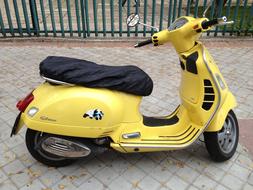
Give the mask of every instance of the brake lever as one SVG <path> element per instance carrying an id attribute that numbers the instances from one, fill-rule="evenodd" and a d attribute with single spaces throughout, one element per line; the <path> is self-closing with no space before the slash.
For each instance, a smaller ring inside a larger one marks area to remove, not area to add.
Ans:
<path id="1" fill-rule="evenodd" d="M 218 26 L 221 26 L 230 24 L 234 24 L 234 21 L 229 21 L 222 23 L 218 24 Z"/>
<path id="2" fill-rule="evenodd" d="M 218 23 L 217 26 L 221 26 L 230 24 L 234 24 L 234 21 L 227 21 L 227 17 L 225 16 L 222 17 L 217 19 Z"/>

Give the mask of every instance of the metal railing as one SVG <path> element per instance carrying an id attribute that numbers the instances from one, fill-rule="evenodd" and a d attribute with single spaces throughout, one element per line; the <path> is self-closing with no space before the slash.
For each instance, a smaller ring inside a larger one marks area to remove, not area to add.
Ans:
<path id="1" fill-rule="evenodd" d="M 175 19 L 183 15 L 190 15 L 196 17 L 201 17 L 207 5 L 208 0 L 126 0 L 0 0 L 0 37 L 13 37 L 36 36 L 73 37 L 98 37 L 147 36 L 154 34 L 154 30 L 142 26 L 138 26 L 133 29 L 126 26 L 125 21 L 128 15 L 134 12 L 139 14 L 143 22 L 153 25 L 158 25 L 159 29 L 167 28 Z M 214 2 L 206 17 L 212 18 L 215 16 L 227 16 L 229 20 L 234 20 L 235 24 L 228 26 L 217 27 L 207 33 L 207 35 L 253 35 L 253 0 L 221 0 L 217 9 Z M 222 5 L 226 2 L 224 8 Z"/>

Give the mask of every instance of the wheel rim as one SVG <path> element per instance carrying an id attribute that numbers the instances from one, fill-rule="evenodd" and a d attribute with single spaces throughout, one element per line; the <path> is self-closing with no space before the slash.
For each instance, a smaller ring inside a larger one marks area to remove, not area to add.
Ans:
<path id="1" fill-rule="evenodd" d="M 236 123 L 232 115 L 230 114 L 228 114 L 222 129 L 219 133 L 218 131 L 218 139 L 219 145 L 221 149 L 224 153 L 230 153 L 233 149 L 236 144 L 236 139 L 237 135 L 238 131 L 237 133 Z"/>
<path id="2" fill-rule="evenodd" d="M 41 142 L 40 142 L 43 137 L 44 139 L 43 133 L 40 132 L 36 133 L 34 140 L 35 146 L 36 148 L 37 146 L 36 150 L 40 155 L 49 160 L 58 161 L 64 160 L 64 158 L 53 155 L 50 154 L 45 152 L 41 147 Z"/>

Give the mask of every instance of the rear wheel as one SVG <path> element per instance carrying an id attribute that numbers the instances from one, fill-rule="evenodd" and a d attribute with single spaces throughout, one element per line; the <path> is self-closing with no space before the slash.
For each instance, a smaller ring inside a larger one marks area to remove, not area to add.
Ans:
<path id="1" fill-rule="evenodd" d="M 234 154 L 236 150 L 238 143 L 239 135 L 239 131 L 238 122 L 236 116 L 232 110 L 228 113 L 225 122 L 221 130 L 217 132 L 206 132 L 205 131 L 204 136 L 206 147 L 211 157 L 214 161 L 219 162 L 225 161 L 231 158 Z"/>
<path id="2" fill-rule="evenodd" d="M 66 158 L 51 154 L 45 151 L 41 148 L 41 141 L 43 141 L 48 134 L 33 130 L 29 129 L 27 129 L 26 136 L 26 145 L 28 150 L 33 157 L 38 161 L 46 165 L 53 167 L 61 167 L 69 165 L 76 161 L 78 159 L 70 159 Z"/>

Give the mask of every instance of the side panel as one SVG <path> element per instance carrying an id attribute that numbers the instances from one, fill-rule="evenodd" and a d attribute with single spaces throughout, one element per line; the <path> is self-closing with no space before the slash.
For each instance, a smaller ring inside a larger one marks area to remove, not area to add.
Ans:
<path id="1" fill-rule="evenodd" d="M 122 122 L 136 122 L 140 120 L 139 116 L 136 112 L 141 98 L 137 96 L 125 94 L 120 92 L 103 89 L 97 89 L 74 86 L 66 86 L 58 85 L 56 86 L 44 83 L 33 92 L 35 98 L 25 111 L 23 119 L 26 126 L 32 129 L 50 133 L 70 136 L 89 137 L 93 138 L 96 137 L 110 136 L 113 131 L 117 129 Z M 27 113 L 31 107 L 35 107 L 39 109 L 38 113 L 33 117 L 28 116 Z M 128 113 L 132 117 L 130 118 L 126 116 Z M 95 115 L 94 110 L 97 110 Z"/>

